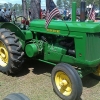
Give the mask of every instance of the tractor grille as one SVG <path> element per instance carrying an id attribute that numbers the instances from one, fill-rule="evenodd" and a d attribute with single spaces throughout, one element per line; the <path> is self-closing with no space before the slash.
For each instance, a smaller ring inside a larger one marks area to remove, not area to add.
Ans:
<path id="1" fill-rule="evenodd" d="M 87 33 L 86 46 L 86 59 L 89 60 L 95 60 L 100 58 L 100 33 L 95 34 L 97 33 L 93 34 Z"/>

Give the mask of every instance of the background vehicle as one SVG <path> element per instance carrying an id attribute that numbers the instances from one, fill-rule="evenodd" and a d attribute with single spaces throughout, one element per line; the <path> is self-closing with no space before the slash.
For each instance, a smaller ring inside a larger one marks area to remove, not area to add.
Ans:
<path id="1" fill-rule="evenodd" d="M 21 93 L 13 93 L 8 95 L 2 100 L 30 100 L 27 96 Z"/>

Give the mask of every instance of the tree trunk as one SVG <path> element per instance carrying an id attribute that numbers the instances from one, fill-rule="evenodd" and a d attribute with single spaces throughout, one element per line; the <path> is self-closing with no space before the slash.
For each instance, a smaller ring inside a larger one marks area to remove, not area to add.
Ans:
<path id="1" fill-rule="evenodd" d="M 46 0 L 46 11 L 49 10 L 50 2 L 52 0 Z"/>
<path id="2" fill-rule="evenodd" d="M 39 0 L 31 0 L 31 5 L 30 3 L 31 7 L 31 20 L 35 19 L 39 19 L 40 18 L 40 14 L 41 6 L 40 7 L 41 1 Z"/>
<path id="3" fill-rule="evenodd" d="M 22 7 L 23 15 L 27 20 L 28 18 L 27 9 L 27 5 L 26 0 L 22 0 Z"/>

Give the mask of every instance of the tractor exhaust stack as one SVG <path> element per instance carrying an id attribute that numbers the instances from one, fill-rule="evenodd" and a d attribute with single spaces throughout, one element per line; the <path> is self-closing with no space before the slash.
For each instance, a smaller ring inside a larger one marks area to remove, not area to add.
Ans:
<path id="1" fill-rule="evenodd" d="M 76 21 L 76 2 L 73 2 L 72 5 L 72 21 Z"/>
<path id="2" fill-rule="evenodd" d="M 85 12 L 86 2 L 85 1 L 81 1 L 81 5 L 79 6 L 81 6 L 80 11 L 80 22 L 84 22 L 85 20 Z"/>

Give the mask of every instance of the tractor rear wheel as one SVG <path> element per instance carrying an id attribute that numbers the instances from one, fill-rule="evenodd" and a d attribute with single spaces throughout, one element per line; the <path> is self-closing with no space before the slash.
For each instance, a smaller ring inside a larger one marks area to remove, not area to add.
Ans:
<path id="1" fill-rule="evenodd" d="M 51 76 L 51 79 L 53 87 L 54 90 L 57 95 L 64 100 L 78 100 L 80 97 L 82 93 L 82 83 L 80 78 L 77 72 L 71 65 L 63 63 L 59 63 L 61 64 L 57 64 L 56 67 L 53 68 Z"/>
<path id="2" fill-rule="evenodd" d="M 0 30 L 0 71 L 7 74 L 14 74 L 18 72 L 21 67 L 22 61 L 23 63 L 23 58 L 24 52 L 22 50 L 21 44 L 19 43 L 19 39 L 16 37 L 14 33 L 9 30 L 3 28 L 1 29 Z"/>
<path id="3" fill-rule="evenodd" d="M 28 97 L 21 93 L 13 93 L 8 95 L 2 100 L 30 100 Z"/>

